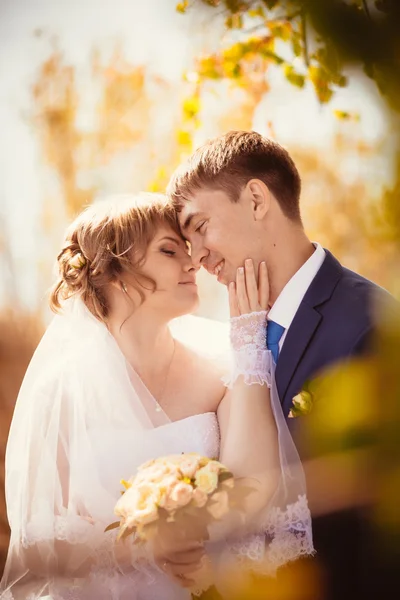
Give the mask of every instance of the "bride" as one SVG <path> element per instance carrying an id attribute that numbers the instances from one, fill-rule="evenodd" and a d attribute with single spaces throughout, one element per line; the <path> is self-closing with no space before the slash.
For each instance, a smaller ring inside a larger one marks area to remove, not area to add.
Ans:
<path id="1" fill-rule="evenodd" d="M 192 570 L 205 552 L 238 561 L 270 575 L 283 564 L 313 550 L 302 468 L 282 414 L 273 378 L 274 365 L 265 344 L 268 300 L 268 281 L 265 263 L 257 268 L 248 260 L 229 287 L 232 359 L 229 374 L 222 381 L 223 369 L 212 355 L 217 342 L 213 327 L 208 326 L 207 354 L 200 351 L 189 315 L 180 323 L 186 343 L 171 334 L 172 320 L 195 311 L 198 303 L 196 272 L 173 210 L 161 195 L 142 194 L 97 202 L 83 212 L 68 229 L 65 244 L 58 257 L 59 277 L 51 296 L 51 306 L 57 313 L 40 342 L 25 377 L 15 408 L 6 452 L 6 498 L 11 537 L 7 561 L 1 585 L 1 599 L 108 600 L 189 600 Z M 186 548 L 140 548 L 129 537 L 126 544 L 116 544 L 114 531 L 103 533 L 106 526 L 114 520 L 113 508 L 120 495 L 120 479 L 134 475 L 137 467 L 150 458 L 189 451 L 218 458 L 238 477 L 253 477 L 258 486 L 248 505 L 244 523 L 237 529 L 233 516 L 218 546 L 198 543 Z"/>

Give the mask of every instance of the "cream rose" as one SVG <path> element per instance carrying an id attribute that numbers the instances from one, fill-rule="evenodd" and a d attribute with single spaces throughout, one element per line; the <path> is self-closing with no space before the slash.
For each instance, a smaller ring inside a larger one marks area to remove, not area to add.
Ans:
<path id="1" fill-rule="evenodd" d="M 143 483 L 139 485 L 132 487 L 124 493 L 117 503 L 115 509 L 115 514 L 123 518 L 128 526 L 132 527 L 140 524 L 144 525 L 153 521 L 158 517 L 158 503 L 160 499 L 160 491 L 156 485 L 149 483 Z"/>
<path id="2" fill-rule="evenodd" d="M 195 483 L 197 488 L 208 494 L 212 493 L 218 486 L 218 473 L 209 470 L 208 465 L 198 470 L 195 477 Z"/>

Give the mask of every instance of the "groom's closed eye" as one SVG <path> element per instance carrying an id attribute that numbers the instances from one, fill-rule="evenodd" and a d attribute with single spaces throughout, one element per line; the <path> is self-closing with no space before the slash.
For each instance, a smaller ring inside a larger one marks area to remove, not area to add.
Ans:
<path id="1" fill-rule="evenodd" d="M 193 221 L 201 217 L 201 213 L 197 212 L 196 212 L 189 214 L 186 218 L 182 226 L 182 231 L 186 232 L 190 229 L 192 229 L 192 227 Z"/>
<path id="2" fill-rule="evenodd" d="M 207 221 L 205 220 L 195 226 L 194 232 L 197 233 L 204 233 L 204 227 Z"/>

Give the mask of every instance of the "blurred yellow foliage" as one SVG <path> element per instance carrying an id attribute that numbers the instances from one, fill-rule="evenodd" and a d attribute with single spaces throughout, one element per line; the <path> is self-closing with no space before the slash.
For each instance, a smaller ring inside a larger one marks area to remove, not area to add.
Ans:
<path id="1" fill-rule="evenodd" d="M 7 310 L 0 315 L 0 574 L 2 573 L 5 562 L 8 546 L 10 532 L 6 514 L 4 490 L 5 464 L 5 454 L 6 442 L 15 402 L 26 369 L 42 333 L 42 328 L 40 320 L 37 315 L 30 315 L 15 311 Z"/>

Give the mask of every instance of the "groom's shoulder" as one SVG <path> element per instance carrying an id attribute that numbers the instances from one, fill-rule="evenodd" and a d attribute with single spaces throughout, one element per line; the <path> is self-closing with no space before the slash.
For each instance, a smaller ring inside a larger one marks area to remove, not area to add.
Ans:
<path id="1" fill-rule="evenodd" d="M 339 290 L 354 295 L 356 297 L 360 296 L 364 297 L 383 296 L 391 297 L 388 291 L 371 280 L 370 280 L 356 272 L 342 266 L 342 276 L 338 283 Z"/>
<path id="2" fill-rule="evenodd" d="M 395 301 L 393 297 L 387 290 L 378 284 L 354 271 L 342 266 L 343 275 L 339 283 L 339 285 L 343 290 L 350 294 L 352 294 L 356 297 L 380 298 Z"/>
<path id="3" fill-rule="evenodd" d="M 371 311 L 375 312 L 383 306 L 398 306 L 397 302 L 393 296 L 384 288 L 356 272 L 342 265 L 328 252 L 326 259 L 327 261 L 335 260 L 338 267 L 339 276 L 331 298 L 332 304 L 339 308 L 345 308 L 347 316 L 353 314 L 356 320 L 371 315 Z"/>

